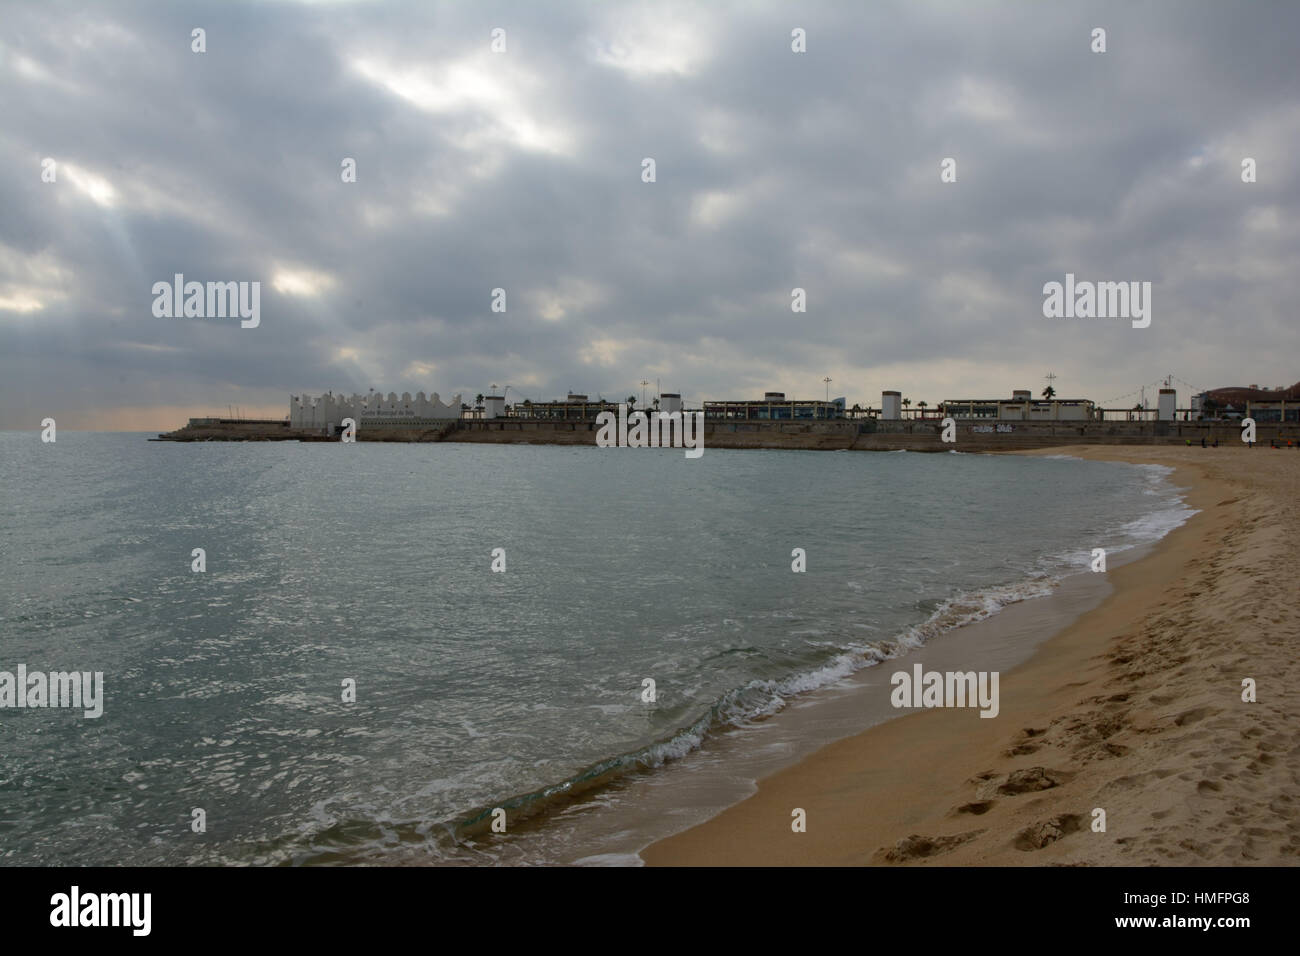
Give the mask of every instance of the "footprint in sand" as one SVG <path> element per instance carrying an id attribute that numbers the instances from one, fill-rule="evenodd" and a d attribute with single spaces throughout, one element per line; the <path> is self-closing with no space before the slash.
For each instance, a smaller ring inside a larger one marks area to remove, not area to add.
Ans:
<path id="1" fill-rule="evenodd" d="M 969 841 L 985 831 L 981 829 L 949 836 L 925 837 L 913 834 L 900 841 L 891 849 L 884 854 L 884 860 L 897 863 L 926 858 L 948 852 Z"/>
<path id="2" fill-rule="evenodd" d="M 1026 769 L 1013 771 L 1004 782 L 997 786 L 996 791 L 1000 795 L 1011 796 L 1053 788 L 1057 786 L 1065 776 L 1057 771 L 1050 771 L 1042 767 L 1034 767 Z"/>
<path id="3" fill-rule="evenodd" d="M 1085 816 L 1078 814 L 1065 814 L 1031 825 L 1020 832 L 1013 842 L 1015 848 L 1022 851 L 1039 850 L 1085 827 Z"/>
<path id="4" fill-rule="evenodd" d="M 1192 724 L 1212 714 L 1218 713 L 1218 710 L 1208 707 L 1199 707 L 1188 710 L 1178 715 L 1173 719 L 1176 726 L 1183 726 Z"/>

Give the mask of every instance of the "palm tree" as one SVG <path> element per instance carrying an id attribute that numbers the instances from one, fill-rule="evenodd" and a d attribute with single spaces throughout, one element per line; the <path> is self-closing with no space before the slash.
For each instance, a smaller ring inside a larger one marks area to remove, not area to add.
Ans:
<path id="1" fill-rule="evenodd" d="M 630 411 L 634 409 L 636 404 L 637 399 L 635 395 L 632 395 L 625 399 Z"/>
<path id="2" fill-rule="evenodd" d="M 477 405 L 481 405 L 484 401 L 484 394 L 480 393 L 476 396 L 475 403 Z"/>
<path id="3" fill-rule="evenodd" d="M 904 398 L 901 403 L 905 409 L 909 409 L 911 404 L 912 404 L 910 398 Z"/>
<path id="4" fill-rule="evenodd" d="M 918 406 L 921 410 L 922 416 L 923 419 L 925 416 L 925 410 L 927 406 L 927 402 L 923 400 L 918 402 Z"/>
<path id="5" fill-rule="evenodd" d="M 1049 400 L 1055 397 L 1056 393 L 1053 387 L 1049 385 L 1043 390 L 1042 395 L 1043 398 Z"/>

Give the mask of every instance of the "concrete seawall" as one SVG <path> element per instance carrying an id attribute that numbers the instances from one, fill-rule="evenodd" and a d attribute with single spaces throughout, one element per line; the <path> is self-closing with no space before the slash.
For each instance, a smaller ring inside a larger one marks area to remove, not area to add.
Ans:
<path id="1" fill-rule="evenodd" d="M 829 422 L 708 422 L 705 426 L 705 448 L 782 448 L 816 450 L 1001 451 L 1078 444 L 1145 445 L 1200 443 L 1201 438 L 1222 443 L 1240 442 L 1240 427 L 1229 423 L 1132 423 L 1120 422 L 1056 423 L 1014 423 L 1011 431 L 996 431 L 996 423 L 958 422 L 956 443 L 943 443 L 938 422 L 875 422 L 833 421 Z M 519 442 L 553 444 L 595 444 L 595 426 L 584 422 L 516 422 L 508 421 L 465 422 L 443 440 L 462 442 Z M 1300 442 L 1300 428 L 1294 425 L 1259 425 L 1256 435 L 1264 446 L 1273 440 Z"/>
<path id="2" fill-rule="evenodd" d="M 1240 443 L 1240 427 L 1234 423 L 1213 422 L 1041 422 L 989 423 L 958 420 L 955 443 L 945 444 L 939 438 L 940 428 L 935 422 L 881 422 L 874 431 L 859 436 L 851 447 L 862 450 L 957 451 L 1005 451 L 1082 444 L 1117 445 L 1185 445 L 1188 441 L 1198 446 L 1203 437 L 1208 445 L 1217 440 L 1221 444 Z M 1267 446 L 1271 440 L 1300 442 L 1300 428 L 1295 425 L 1262 424 L 1257 427 L 1257 442 Z"/>
<path id="3" fill-rule="evenodd" d="M 1222 444 L 1240 443 L 1240 429 L 1235 423 L 1023 422 L 1007 423 L 958 421 L 955 443 L 942 443 L 938 421 L 844 421 L 800 422 L 706 422 L 704 448 L 778 448 L 812 450 L 853 450 L 938 452 L 955 451 L 1005 451 L 1079 444 L 1130 445 L 1199 445 L 1202 438 Z M 595 423 L 583 421 L 563 422 L 511 419 L 482 421 L 451 421 L 432 427 L 366 427 L 356 430 L 359 442 L 451 442 L 595 445 Z M 290 428 L 287 423 L 225 423 L 192 425 L 158 436 L 161 441 L 339 441 L 316 432 Z M 1257 427 L 1258 442 L 1265 447 L 1274 440 L 1300 447 L 1300 426 L 1264 423 Z"/>

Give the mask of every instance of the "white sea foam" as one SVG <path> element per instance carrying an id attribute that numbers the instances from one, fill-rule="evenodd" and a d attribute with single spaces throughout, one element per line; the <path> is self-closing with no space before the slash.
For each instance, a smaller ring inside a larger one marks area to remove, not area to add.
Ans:
<path id="1" fill-rule="evenodd" d="M 600 854 L 584 857 L 574 861 L 573 865 L 578 866 L 613 867 L 644 866 L 644 862 L 637 853 L 610 853 L 608 854 Z"/>
<path id="2" fill-rule="evenodd" d="M 785 708 L 791 698 L 829 687 L 863 669 L 906 654 L 941 633 L 989 618 L 1011 604 L 1050 594 L 1059 581 L 1055 578 L 1041 575 L 1010 584 L 955 595 L 943 601 L 923 622 L 909 627 L 888 640 L 849 647 L 816 667 L 776 680 L 754 680 L 725 695 L 713 708 L 712 719 L 699 722 L 668 740 L 648 747 L 645 755 L 652 767 L 683 756 L 697 748 L 708 735 L 712 724 L 739 726 L 771 716 Z"/>
<path id="3" fill-rule="evenodd" d="M 1187 522 L 1194 515 L 1200 511 L 1186 506 L 1162 509 L 1128 522 L 1120 530 L 1142 542 L 1159 540 L 1171 531 Z"/>

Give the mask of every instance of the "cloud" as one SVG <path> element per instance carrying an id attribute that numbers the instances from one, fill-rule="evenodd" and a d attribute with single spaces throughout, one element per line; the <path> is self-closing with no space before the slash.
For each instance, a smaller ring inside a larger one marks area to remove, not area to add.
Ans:
<path id="1" fill-rule="evenodd" d="M 932 403 L 956 393 L 1000 395 L 1056 372 L 1060 390 L 1104 400 L 1170 373 L 1203 385 L 1295 380 L 1300 241 L 1300 75 L 1292 68 L 1300 8 L 1266 3 L 1251 17 L 1215 4 L 1100 2 L 1083 18 L 1067 5 L 1042 4 L 778 3 L 519 5 L 492 11 L 456 2 L 82 5 L 10 2 L 0 46 L 0 209 L 0 425 L 24 427 L 63 406 L 70 428 L 93 398 L 102 421 L 140 421 L 142 380 L 162 417 L 204 403 L 278 409 L 303 390 L 485 392 L 493 381 L 536 400 L 576 391 L 627 396 L 646 378 L 693 397 L 740 398 L 771 388 L 796 396 L 823 395 L 826 375 L 851 403 L 875 404 L 886 387 Z M 1154 282 L 1151 329 L 1044 320 L 1041 287 L 1064 274 Z M 154 319 L 149 288 L 179 272 L 191 279 L 264 282 L 261 326 Z M 188 32 L 198 22 L 208 31 L 208 53 L 191 53 Z M 1090 52 L 1090 29 L 1107 25 L 1109 53 Z M 807 29 L 808 53 L 790 52 L 791 27 Z M 957 183 L 940 183 L 939 161 L 957 158 Z M 809 312 L 790 312 L 791 288 L 807 289 Z M 1258 160 L 1258 182 L 1240 182 L 1242 157 Z M 509 311 L 491 312 L 491 289 L 507 290 Z M 42 158 L 58 162 L 58 182 L 41 182 Z M 491 52 L 491 29 L 507 30 L 507 52 Z M 656 158 L 657 182 L 641 182 L 641 160 Z M 357 160 L 357 182 L 341 180 L 343 158 Z"/>
<path id="2" fill-rule="evenodd" d="M 115 206 L 119 193 L 107 179 L 88 169 L 69 163 L 64 163 L 60 171 L 65 179 L 70 182 L 79 191 L 100 207 L 109 208 Z"/>
<path id="3" fill-rule="evenodd" d="M 293 269 L 279 268 L 274 272 L 271 282 L 273 289 L 285 295 L 307 297 L 316 297 L 327 291 L 335 285 L 335 279 L 327 273 L 304 269 Z"/>

